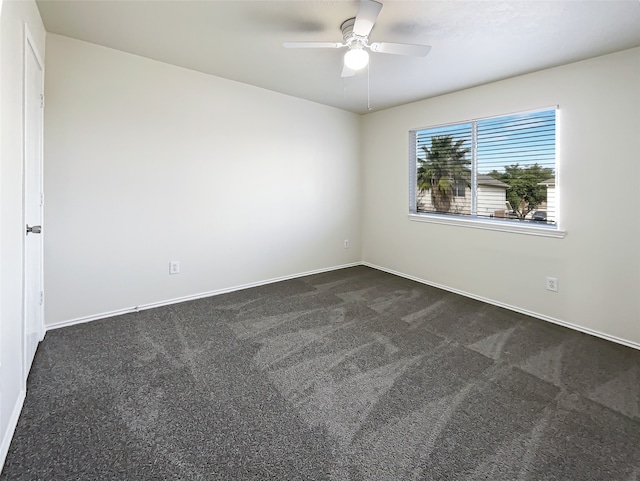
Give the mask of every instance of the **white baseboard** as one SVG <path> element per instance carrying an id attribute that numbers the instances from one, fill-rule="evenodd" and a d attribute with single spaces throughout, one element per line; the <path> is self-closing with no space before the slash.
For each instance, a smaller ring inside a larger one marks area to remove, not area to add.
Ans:
<path id="1" fill-rule="evenodd" d="M 222 289 L 156 302 L 141 305 L 133 307 L 125 308 L 59 322 L 48 325 L 44 328 L 48 331 L 56 329 L 97 320 L 164 306 L 218 295 L 260 286 L 311 275 L 362 265 L 361 261 L 352 263 L 335 266 L 284 276 L 254 282 Z"/>
<path id="2" fill-rule="evenodd" d="M 19 394 L 13 409 L 5 432 L 2 438 L 2 442 L 0 445 L 0 472 L 1 474 L 9 449 L 19 418 L 26 396 L 26 392 L 23 388 Z"/>
<path id="3" fill-rule="evenodd" d="M 366 262 L 360 264 L 369 267 L 408 279 L 457 294 L 503 308 L 556 324 L 610 341 L 640 350 L 640 344 L 597 331 L 541 314 L 490 299 L 426 280 Z"/>
<path id="4" fill-rule="evenodd" d="M 640 344 L 597 331 L 541 314 L 453 288 L 367 262 L 356 262 L 347 264 L 284 276 L 221 289 L 142 305 L 59 322 L 46 326 L 47 331 L 69 326 L 120 315 L 208 297 L 260 286 L 310 275 L 362 265 L 395 275 L 470 298 L 559 325 L 639 350 Z"/>

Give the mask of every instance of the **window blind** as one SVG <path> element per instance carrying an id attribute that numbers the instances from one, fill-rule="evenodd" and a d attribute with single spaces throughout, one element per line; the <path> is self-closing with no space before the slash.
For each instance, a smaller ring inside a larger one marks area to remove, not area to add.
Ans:
<path id="1" fill-rule="evenodd" d="M 556 190 L 556 109 L 552 108 L 458 123 L 411 131 L 410 137 L 414 143 L 411 158 L 411 172 L 413 177 L 411 189 L 412 212 L 432 213 L 497 219 L 501 220 L 555 224 L 557 219 Z"/>

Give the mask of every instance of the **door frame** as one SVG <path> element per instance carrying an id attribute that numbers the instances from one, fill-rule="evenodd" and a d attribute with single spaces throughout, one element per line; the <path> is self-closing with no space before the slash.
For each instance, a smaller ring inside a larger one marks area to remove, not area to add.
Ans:
<path id="1" fill-rule="evenodd" d="M 23 97 L 22 101 L 23 117 L 22 162 L 22 230 L 27 222 L 26 216 L 27 196 L 26 172 L 27 164 L 27 142 L 28 138 L 27 131 L 28 126 L 27 93 L 28 89 L 27 64 L 29 60 L 29 55 L 33 55 L 42 73 L 42 79 L 40 87 L 41 102 L 44 102 L 44 63 L 39 51 L 27 24 L 24 23 L 23 87 Z M 27 286 L 28 282 L 27 273 L 27 254 L 26 243 L 27 239 L 26 232 L 23 229 L 22 253 L 22 268 L 23 272 L 22 287 L 22 336 L 23 380 L 25 387 L 32 360 L 27 360 Z M 44 171 L 44 107 L 39 110 L 41 118 L 39 131 L 36 135 L 40 135 L 40 144 L 39 161 L 37 166 L 40 171 L 40 181 L 39 190 L 41 194 L 40 211 L 42 225 L 44 225 L 44 200 L 43 195 L 44 179 L 43 175 Z M 40 240 L 40 262 L 39 271 L 41 288 L 44 293 L 44 232 Z M 40 313 L 40 324 L 37 326 L 39 341 L 43 340 L 45 332 L 44 327 L 44 297 L 39 305 Z"/>

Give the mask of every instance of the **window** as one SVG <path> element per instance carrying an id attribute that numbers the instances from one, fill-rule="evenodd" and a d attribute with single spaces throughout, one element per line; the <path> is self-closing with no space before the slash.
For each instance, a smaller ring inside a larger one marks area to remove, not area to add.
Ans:
<path id="1" fill-rule="evenodd" d="M 492 223 L 503 223 L 512 226 L 538 228 L 557 228 L 556 153 L 556 108 L 552 108 L 410 131 L 411 149 L 410 161 L 411 185 L 410 214 L 427 218 L 461 218 Z"/>
<path id="2" fill-rule="evenodd" d="M 455 182 L 453 186 L 453 196 L 456 197 L 464 197 L 466 196 L 466 192 L 467 186 L 464 182 Z"/>

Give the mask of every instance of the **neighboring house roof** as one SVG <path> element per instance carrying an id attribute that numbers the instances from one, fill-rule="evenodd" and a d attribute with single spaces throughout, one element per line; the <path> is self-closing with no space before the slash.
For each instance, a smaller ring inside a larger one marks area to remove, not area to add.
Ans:
<path id="1" fill-rule="evenodd" d="M 551 186 L 555 186 L 555 178 L 551 178 L 549 179 L 539 183 L 538 185 L 544 185 L 548 187 Z"/>
<path id="2" fill-rule="evenodd" d="M 506 189 L 509 188 L 509 185 L 488 175 L 480 174 L 477 177 L 477 181 L 478 185 L 485 185 L 497 187 L 501 187 Z"/>

